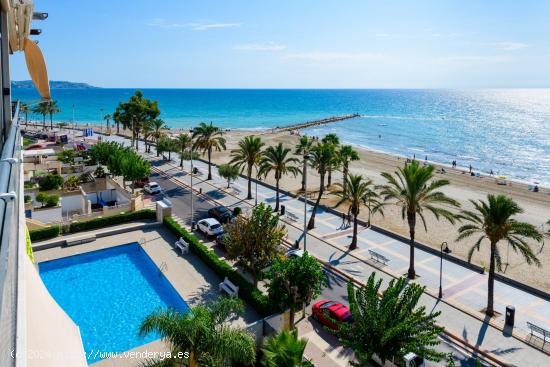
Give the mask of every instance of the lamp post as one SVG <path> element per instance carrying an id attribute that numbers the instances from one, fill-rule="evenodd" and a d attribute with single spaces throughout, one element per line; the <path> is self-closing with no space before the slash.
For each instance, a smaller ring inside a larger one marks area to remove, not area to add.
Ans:
<path id="1" fill-rule="evenodd" d="M 258 204 L 258 181 L 262 181 L 260 176 L 257 176 L 255 184 L 255 206 L 259 205 Z"/>
<path id="2" fill-rule="evenodd" d="M 190 172 L 190 181 L 191 193 L 190 197 L 191 203 L 191 230 L 193 231 L 195 226 L 194 219 L 194 202 L 193 181 L 193 143 L 191 140 L 190 151 L 191 151 L 190 156 L 191 171 Z M 194 129 L 190 129 L 191 138 L 194 132 Z"/>
<path id="3" fill-rule="evenodd" d="M 309 154 L 305 154 L 303 157 L 304 163 L 303 167 L 304 185 L 304 226 L 303 231 L 304 247 L 304 251 L 307 251 L 307 163 L 310 156 Z M 298 241 L 297 244 L 298 246 Z"/>
<path id="4" fill-rule="evenodd" d="M 100 130 L 102 134 L 103 131 L 103 108 L 101 108 L 99 109 L 100 113 Z"/>
<path id="5" fill-rule="evenodd" d="M 447 255 L 448 254 L 452 252 L 450 248 L 449 249 L 448 244 L 447 242 L 443 242 L 441 243 L 440 252 L 440 278 L 439 291 L 438 298 L 441 299 L 443 295 L 442 288 L 442 267 L 443 257 L 443 253 L 444 251 Z"/>

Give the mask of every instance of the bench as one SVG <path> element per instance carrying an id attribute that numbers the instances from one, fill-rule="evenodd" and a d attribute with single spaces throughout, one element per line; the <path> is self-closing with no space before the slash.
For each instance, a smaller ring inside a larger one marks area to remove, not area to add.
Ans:
<path id="1" fill-rule="evenodd" d="M 372 259 L 379 263 L 383 263 L 384 265 L 388 265 L 387 264 L 390 260 L 381 254 L 375 251 L 369 249 L 368 251 Z"/>
<path id="2" fill-rule="evenodd" d="M 223 282 L 219 283 L 219 290 L 220 292 L 224 291 L 226 293 L 231 297 L 237 297 L 238 295 L 239 287 L 235 285 L 226 277 L 225 277 Z"/>
<path id="3" fill-rule="evenodd" d="M 549 337 L 550 337 L 550 331 L 544 329 L 536 325 L 529 322 L 527 322 L 527 325 L 531 332 L 531 334 L 529 335 L 533 336 L 535 332 L 536 333 L 539 334 L 543 337 L 542 338 L 538 337 L 543 340 L 543 349 L 546 342 L 546 338 Z"/>
<path id="4" fill-rule="evenodd" d="M 189 245 L 184 239 L 180 237 L 181 238 L 177 241 L 174 244 L 177 249 L 180 249 L 182 255 L 189 253 Z"/>
<path id="5" fill-rule="evenodd" d="M 286 212 L 286 214 L 290 219 L 294 221 L 298 221 L 299 219 L 300 218 L 296 215 L 290 212 Z"/>
<path id="6" fill-rule="evenodd" d="M 81 244 L 94 241 L 96 240 L 96 238 L 95 234 L 87 234 L 89 235 L 85 235 L 71 238 L 66 240 L 66 246 L 80 245 Z"/>

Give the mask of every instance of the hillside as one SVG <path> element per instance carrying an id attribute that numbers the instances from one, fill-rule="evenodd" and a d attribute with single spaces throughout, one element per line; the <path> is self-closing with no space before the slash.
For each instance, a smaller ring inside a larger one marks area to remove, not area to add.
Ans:
<path id="1" fill-rule="evenodd" d="M 50 81 L 50 88 L 53 89 L 93 89 L 99 87 L 92 86 L 86 83 L 82 83 L 66 81 Z M 13 89 L 35 89 L 33 82 L 30 80 L 24 80 L 22 81 L 11 81 L 11 85 Z"/>

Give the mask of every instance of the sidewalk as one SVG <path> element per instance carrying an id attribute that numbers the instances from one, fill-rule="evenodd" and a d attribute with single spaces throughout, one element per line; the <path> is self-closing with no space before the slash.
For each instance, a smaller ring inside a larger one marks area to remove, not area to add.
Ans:
<path id="1" fill-rule="evenodd" d="M 439 257 L 417 249 L 416 254 L 416 266 L 420 277 L 415 281 L 427 287 L 427 291 L 419 302 L 429 310 L 441 311 L 440 322 L 447 330 L 479 348 L 515 365 L 543 366 L 550 364 L 550 357 L 542 352 L 488 324 L 469 314 L 478 312 L 484 306 L 486 297 L 486 276 L 446 260 L 443 261 L 444 302 L 439 301 L 435 295 L 439 284 Z M 408 266 L 408 244 L 368 229 L 362 229 L 359 238 L 359 248 L 351 253 L 347 251 L 351 236 L 349 228 L 341 228 L 341 218 L 321 210 L 317 212 L 316 228 L 308 232 L 307 243 L 308 250 L 317 257 L 329 263 L 334 267 L 364 283 L 373 270 L 387 284 L 390 280 L 405 273 Z M 497 283 L 495 303 L 497 310 L 504 312 L 504 305 L 511 304 L 516 305 L 516 329 L 524 329 L 526 319 L 544 327 L 550 324 L 550 305 L 547 301 L 502 283 Z M 227 182 L 217 174 L 217 168 L 212 166 L 213 180 L 206 182 L 207 165 L 199 161 L 193 161 L 203 175 L 194 177 L 194 190 L 202 190 L 203 194 L 229 207 L 240 206 L 245 212 L 254 205 L 254 200 L 245 201 L 247 183 L 245 179 L 239 178 L 226 193 Z M 298 219 L 294 220 L 286 219 L 289 240 L 293 242 L 298 238 L 302 243 L 303 227 L 303 201 L 281 195 L 281 204 Z M 173 163 L 163 163 L 157 167 L 184 184 L 190 185 L 189 162 L 184 162 L 184 171 Z M 368 248 L 372 248 L 390 258 L 388 266 L 381 269 L 374 265 L 366 254 Z M 257 189 L 259 201 L 273 205 L 275 194 L 273 190 L 260 184 Z M 254 196 L 256 187 L 254 183 L 252 188 Z M 308 216 L 312 209 L 308 207 Z"/>

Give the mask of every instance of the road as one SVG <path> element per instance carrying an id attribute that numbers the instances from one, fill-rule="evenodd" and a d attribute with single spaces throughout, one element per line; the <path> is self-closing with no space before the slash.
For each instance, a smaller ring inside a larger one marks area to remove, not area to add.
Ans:
<path id="1" fill-rule="evenodd" d="M 173 213 L 189 224 L 191 221 L 191 207 L 190 190 L 166 176 L 166 175 L 155 172 L 150 176 L 150 180 L 158 183 L 162 189 L 162 193 L 152 198 L 155 200 L 160 200 L 166 197 L 171 201 Z M 332 299 L 347 304 L 347 281 L 340 276 L 326 270 L 327 284 L 322 293 L 316 300 L 327 299 Z M 438 350 L 445 353 L 452 353 L 455 357 L 457 366 L 472 367 L 476 367 L 476 361 L 473 357 L 449 344 L 442 338 Z M 208 209 L 216 205 L 201 196 L 195 195 L 194 200 L 194 220 L 196 221 L 206 217 Z M 333 336 L 328 333 L 314 320 L 307 320 L 313 324 L 313 328 L 330 344 L 334 345 L 337 341 Z M 436 363 L 428 362 L 426 366 L 446 366 L 445 362 Z M 185 176 L 183 172 L 170 173 L 179 176 Z M 153 166 L 157 165 L 161 162 L 153 161 Z"/>

